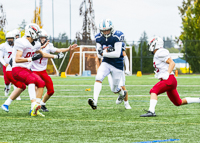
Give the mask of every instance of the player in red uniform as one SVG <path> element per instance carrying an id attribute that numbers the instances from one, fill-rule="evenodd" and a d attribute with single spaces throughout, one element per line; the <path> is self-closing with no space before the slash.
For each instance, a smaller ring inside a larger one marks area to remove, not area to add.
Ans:
<path id="1" fill-rule="evenodd" d="M 153 61 L 153 65 L 155 69 L 155 77 L 159 79 L 160 81 L 155 85 L 153 87 L 150 91 L 151 96 L 150 99 L 150 105 L 149 109 L 146 114 L 141 115 L 140 117 L 151 117 L 156 116 L 155 111 L 155 107 L 157 103 L 157 96 L 162 93 L 167 92 L 168 97 L 175 106 L 178 106 L 186 104 L 195 103 L 200 103 L 200 98 L 193 98 L 187 97 L 183 99 L 181 99 L 177 91 L 177 81 L 175 77 L 174 76 L 173 70 L 175 66 L 175 64 L 173 60 L 171 58 L 168 50 L 163 48 L 163 40 L 159 37 L 155 37 L 149 40 L 149 51 L 151 51 L 154 55 Z"/>
<path id="2" fill-rule="evenodd" d="M 42 101 L 41 102 L 41 107 L 42 111 L 46 112 L 50 111 L 45 106 L 48 99 L 54 94 L 54 90 L 53 83 L 51 77 L 47 74 L 46 70 L 48 61 L 48 58 L 42 58 L 38 60 L 35 60 L 32 65 L 31 69 L 35 74 L 39 75 L 44 82 L 47 89 L 47 91 L 44 96 Z M 53 53 L 68 52 L 66 51 L 72 50 L 76 48 L 77 48 L 77 44 L 74 44 L 68 48 L 63 48 L 59 49 L 54 47 L 52 43 L 49 43 L 45 48 L 41 49 L 43 53 L 49 53 L 47 54 Z M 44 45 L 48 40 L 48 36 L 46 31 L 42 29 L 41 28 L 40 39 L 41 45 Z"/>

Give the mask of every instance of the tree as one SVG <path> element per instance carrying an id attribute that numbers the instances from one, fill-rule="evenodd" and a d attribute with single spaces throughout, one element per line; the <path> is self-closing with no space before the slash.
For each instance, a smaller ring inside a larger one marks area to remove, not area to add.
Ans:
<path id="1" fill-rule="evenodd" d="M 182 20 L 182 30 L 183 30 L 179 38 L 183 41 L 183 48 L 182 52 L 185 54 L 185 58 L 187 62 L 191 65 L 191 68 L 194 73 L 197 72 L 199 73 L 200 71 L 200 49 L 199 51 L 200 43 L 200 12 L 199 14 L 200 8 L 200 1 L 198 0 L 188 0 L 188 2 L 183 1 L 182 7 L 179 7 L 180 12 Z"/>
<path id="2" fill-rule="evenodd" d="M 173 47 L 171 48 L 165 48 L 171 53 L 178 53 L 181 52 L 177 49 Z"/>
<path id="3" fill-rule="evenodd" d="M 5 37 L 4 29 L 7 21 L 6 19 L 6 15 L 3 9 L 3 5 L 1 3 L 0 6 L 0 44 L 4 42 L 5 42 L 6 38 Z"/>
<path id="4" fill-rule="evenodd" d="M 94 11 L 92 7 L 93 7 L 93 3 L 92 0 L 83 0 L 83 1 L 80 6 L 79 11 L 79 15 L 85 17 L 83 18 L 83 22 L 82 31 L 84 32 L 77 32 L 76 35 L 77 40 L 82 40 L 86 41 L 87 40 L 91 40 L 91 30 L 92 30 L 94 35 L 97 30 L 97 29 L 95 25 L 95 18 Z M 84 7 L 85 9 L 83 12 Z"/>

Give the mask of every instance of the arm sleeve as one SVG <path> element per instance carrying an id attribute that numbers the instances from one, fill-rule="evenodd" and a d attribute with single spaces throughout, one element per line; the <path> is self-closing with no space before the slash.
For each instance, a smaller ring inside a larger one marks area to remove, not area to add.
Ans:
<path id="1" fill-rule="evenodd" d="M 129 71 L 129 60 L 127 56 L 124 56 L 124 60 L 126 68 L 126 71 Z"/>
<path id="2" fill-rule="evenodd" d="M 163 49 L 165 50 L 160 51 L 158 55 L 158 57 L 161 61 L 166 62 L 170 57 L 169 51 L 167 49 Z"/>
<path id="3" fill-rule="evenodd" d="M 122 42 L 116 42 L 114 45 L 115 51 L 111 52 L 109 52 L 109 53 L 104 50 L 103 53 L 103 57 L 114 58 L 119 58 L 121 53 L 122 47 Z"/>
<path id="4" fill-rule="evenodd" d="M 96 44 L 96 49 L 98 58 L 102 58 L 102 57 L 98 52 L 98 50 L 101 46 L 101 44 L 97 43 Z"/>

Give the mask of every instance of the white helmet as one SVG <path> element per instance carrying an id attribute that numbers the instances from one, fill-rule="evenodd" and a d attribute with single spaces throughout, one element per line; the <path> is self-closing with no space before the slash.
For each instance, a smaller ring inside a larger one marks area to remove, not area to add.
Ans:
<path id="1" fill-rule="evenodd" d="M 47 33 L 44 29 L 40 29 L 40 33 L 39 37 L 43 37 L 48 38 L 48 34 Z"/>
<path id="2" fill-rule="evenodd" d="M 11 38 L 9 39 L 13 38 L 14 40 L 15 36 L 14 33 L 11 31 L 6 34 L 6 39 L 8 39 Z"/>
<path id="3" fill-rule="evenodd" d="M 16 30 L 13 30 L 14 35 L 15 33 L 15 39 L 17 35 L 18 36 L 20 37 L 20 31 L 18 29 L 14 29 Z"/>
<path id="4" fill-rule="evenodd" d="M 99 25 L 100 33 L 107 38 L 111 36 L 111 34 L 115 33 L 114 32 L 114 27 L 111 20 L 109 19 L 103 19 L 100 23 Z M 110 34 L 103 34 L 103 31 L 107 31 L 105 30 L 110 30 Z"/>
<path id="5" fill-rule="evenodd" d="M 38 25 L 34 23 L 32 23 L 28 24 L 25 28 L 25 35 L 30 37 L 35 40 L 37 40 L 39 37 L 40 29 Z"/>
<path id="6" fill-rule="evenodd" d="M 9 31 L 6 35 L 6 40 L 7 42 L 10 46 L 14 44 L 15 34 L 14 33 L 10 31 L 10 33 Z M 14 39 L 12 41 L 7 39 Z"/>
<path id="7" fill-rule="evenodd" d="M 162 39 L 160 37 L 156 36 L 157 37 L 154 37 L 150 39 L 148 44 L 149 50 L 150 51 L 152 52 L 157 49 L 162 48 L 163 48 L 164 43 Z"/>

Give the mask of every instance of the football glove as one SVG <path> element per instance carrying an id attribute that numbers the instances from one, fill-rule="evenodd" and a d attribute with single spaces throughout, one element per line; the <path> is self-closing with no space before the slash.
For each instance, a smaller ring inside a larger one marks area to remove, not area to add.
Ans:
<path id="1" fill-rule="evenodd" d="M 55 55 L 54 54 L 54 59 L 60 59 L 64 57 L 64 55 L 61 51 L 59 54 Z"/>
<path id="2" fill-rule="evenodd" d="M 103 50 L 101 46 L 98 50 L 98 54 L 102 56 L 103 52 Z"/>
<path id="3" fill-rule="evenodd" d="M 126 75 L 130 75 L 130 71 L 126 70 L 125 73 Z"/>
<path id="4" fill-rule="evenodd" d="M 111 52 L 115 51 L 115 48 L 111 46 L 109 46 L 108 45 L 107 52 Z"/>
<path id="5" fill-rule="evenodd" d="M 28 58 L 28 62 L 34 61 L 39 59 L 42 58 L 42 54 L 37 54 L 36 52 L 33 56 L 33 57 Z"/>

